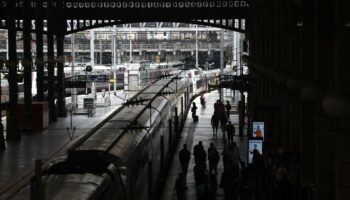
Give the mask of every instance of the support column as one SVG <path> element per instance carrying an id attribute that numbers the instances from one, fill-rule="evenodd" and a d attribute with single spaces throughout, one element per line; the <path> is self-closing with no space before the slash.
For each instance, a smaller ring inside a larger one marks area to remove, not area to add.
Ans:
<path id="1" fill-rule="evenodd" d="M 335 53 L 334 32 L 329 30 L 338 30 L 335 26 L 335 1 L 328 1 L 316 0 L 315 6 L 315 49 L 315 79 L 319 82 L 326 86 L 327 90 L 336 90 L 340 89 L 336 85 L 335 81 L 336 77 L 330 74 L 334 74 L 337 67 L 334 59 Z M 316 144 L 315 148 L 316 154 L 316 199 L 321 200 L 326 200 L 335 198 L 335 151 L 335 138 L 336 136 L 333 130 L 334 125 L 332 120 L 327 116 L 323 116 L 319 114 L 315 114 Z M 320 113 L 322 109 L 317 109 L 316 112 Z"/>
<path id="2" fill-rule="evenodd" d="M 55 28 L 54 24 L 55 22 L 53 17 L 53 13 L 52 2 L 50 1 L 49 0 L 47 18 L 48 18 L 47 23 L 47 56 L 48 64 L 47 68 L 48 74 L 48 96 L 49 110 L 49 114 L 50 122 L 56 122 L 57 120 L 57 115 L 55 101 L 55 90 L 56 88 L 54 84 L 55 84 L 54 70 L 56 63 L 54 56 L 54 28 Z"/>
<path id="3" fill-rule="evenodd" d="M 4 131 L 4 126 L 3 128 L 2 120 L 0 120 L 0 150 L 2 150 L 6 149 L 5 139 L 3 131 Z M 2 109 L 3 105 L 1 101 L 2 91 L 0 87 L 0 110 L 1 114 L 0 114 L 2 118 Z M 0 69 L 1 69 L 5 68 L 4 67 L 5 62 L 2 60 L 0 60 Z M 0 84 L 1 82 L 1 76 L 2 70 L 0 72 Z"/>
<path id="4" fill-rule="evenodd" d="M 113 28 L 112 39 L 112 43 L 111 47 L 113 48 L 112 51 L 112 61 L 113 77 L 114 81 L 113 86 L 114 95 L 116 95 L 116 90 L 117 84 L 116 79 L 117 81 L 116 69 L 117 71 L 116 67 L 117 61 L 117 54 L 116 50 L 117 46 L 116 30 L 116 26 L 114 24 Z"/>
<path id="5" fill-rule="evenodd" d="M 37 88 L 37 94 L 36 99 L 39 103 L 45 101 L 44 98 L 44 65 L 43 38 L 43 27 L 42 12 L 42 5 L 41 0 L 36 0 L 35 20 L 36 32 L 36 66 L 37 76 L 36 80 Z"/>
<path id="6" fill-rule="evenodd" d="M 223 77 L 224 61 L 224 29 L 221 29 L 220 40 L 220 85 L 219 90 L 220 100 L 223 100 L 223 89 L 221 87 L 221 82 Z"/>
<path id="7" fill-rule="evenodd" d="M 335 57 L 334 68 L 334 72 L 335 88 L 339 87 L 343 90 L 349 94 L 350 92 L 349 78 L 350 74 L 348 66 L 350 65 L 349 57 L 350 47 L 350 28 L 349 13 L 350 5 L 348 4 L 348 0 L 336 0 L 336 11 L 337 15 L 335 17 L 336 26 L 335 26 L 338 31 L 335 35 L 335 51 L 334 53 Z M 341 119 L 336 119 L 337 127 L 336 125 L 337 132 L 335 150 L 336 148 L 335 157 L 335 167 L 336 179 L 335 183 L 336 189 L 336 195 L 335 199 L 340 200 L 346 200 L 349 198 L 350 178 L 350 150 L 349 146 L 348 141 L 350 141 L 350 131 L 348 127 L 350 123 L 350 117 L 348 116 Z"/>
<path id="8" fill-rule="evenodd" d="M 74 77 L 75 77 L 75 36 L 73 32 L 71 35 L 71 76 Z M 74 109 L 78 108 L 77 93 L 77 89 L 75 88 L 71 88 L 71 101 L 72 105 L 71 109 L 76 110 Z"/>
<path id="9" fill-rule="evenodd" d="M 9 45 L 8 53 L 9 59 L 6 65 L 9 70 L 9 79 L 8 77 L 9 85 L 9 106 L 7 116 L 6 140 L 20 140 L 21 136 L 18 116 L 17 113 L 18 94 L 17 71 L 17 63 L 16 40 L 16 31 L 14 15 L 15 11 L 15 2 L 11 0 L 7 0 L 7 16 L 6 25 L 8 29 L 8 47 Z"/>
<path id="10" fill-rule="evenodd" d="M 22 127 L 26 129 L 32 129 L 32 119 L 33 115 L 32 110 L 32 65 L 31 44 L 31 39 L 32 41 L 31 32 L 31 24 L 30 9 L 30 2 L 28 1 L 24 1 L 23 9 L 24 17 L 25 15 L 23 22 L 24 23 L 23 28 L 24 28 L 23 35 L 23 45 L 24 57 L 22 63 L 24 67 L 24 112 L 23 123 Z"/>
<path id="11" fill-rule="evenodd" d="M 94 30 L 90 30 L 90 64 L 93 69 L 95 61 L 94 57 L 95 59 L 94 50 L 95 46 L 94 43 L 95 37 Z"/>
<path id="12" fill-rule="evenodd" d="M 244 127 L 245 115 L 245 96 L 243 91 L 241 91 L 241 100 L 239 102 L 239 136 L 243 136 Z"/>
<path id="13" fill-rule="evenodd" d="M 66 20 L 63 18 L 56 21 L 57 27 L 56 41 L 57 43 L 57 56 L 58 60 L 57 65 L 57 87 L 58 93 L 57 97 L 58 115 L 60 117 L 66 117 L 67 115 L 66 104 L 65 97 L 64 76 L 64 67 L 65 63 L 64 50 L 64 37 L 65 37 L 64 33 L 66 29 Z"/>
<path id="14" fill-rule="evenodd" d="M 315 155 L 316 157 L 315 146 L 316 139 L 315 134 L 315 107 L 314 102 L 303 102 L 301 115 L 302 125 L 301 150 L 302 176 L 302 183 L 308 185 L 312 184 L 313 186 L 315 183 L 315 174 L 316 162 Z M 303 68 L 302 73 L 302 78 L 307 81 L 313 81 L 315 78 L 315 61 L 315 19 L 314 13 L 315 14 L 314 0 L 304 0 L 302 7 L 302 14 L 303 18 L 302 25 L 302 64 Z"/>
<path id="15" fill-rule="evenodd" d="M 350 166 L 350 149 L 349 147 L 350 135 L 346 135 L 341 133 L 339 131 L 336 137 L 335 150 L 335 164 L 336 170 L 335 168 L 336 178 L 335 185 L 336 191 L 336 195 L 334 199 L 341 200 L 347 200 L 349 197 L 349 192 L 350 184 L 349 180 L 350 176 L 350 170 L 349 172 Z"/>

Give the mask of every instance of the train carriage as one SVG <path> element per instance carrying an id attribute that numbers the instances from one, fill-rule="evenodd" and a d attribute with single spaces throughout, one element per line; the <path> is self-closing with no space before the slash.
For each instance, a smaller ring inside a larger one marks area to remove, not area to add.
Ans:
<path id="1" fill-rule="evenodd" d="M 129 101 L 138 103 L 124 105 L 102 125 L 74 148 L 49 163 L 49 167 L 43 170 L 42 183 L 45 187 L 45 199 L 78 199 L 139 200 L 151 200 L 158 199 L 167 171 L 170 165 L 170 160 L 177 145 L 178 139 L 193 97 L 206 89 L 204 85 L 200 88 L 194 86 L 193 81 L 186 76 L 187 71 L 178 73 L 178 78 L 169 78 L 156 81 L 143 89 Z M 11 199 L 20 199 L 29 194 L 23 191 L 16 193 Z M 31 191 L 34 198 L 39 193 L 32 187 Z M 208 78 L 215 78 L 215 74 L 207 74 Z M 32 186 L 36 183 L 33 177 Z M 166 95 L 165 91 L 171 92 Z"/>

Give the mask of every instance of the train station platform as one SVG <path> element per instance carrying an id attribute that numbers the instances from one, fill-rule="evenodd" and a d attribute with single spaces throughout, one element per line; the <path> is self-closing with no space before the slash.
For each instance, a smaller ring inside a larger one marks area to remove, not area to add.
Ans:
<path id="1" fill-rule="evenodd" d="M 85 134 L 119 107 L 127 98 L 131 97 L 135 93 L 125 93 L 122 91 L 118 91 L 115 96 L 111 90 L 110 95 L 110 104 L 105 106 L 105 98 L 102 97 L 102 93 L 98 93 L 95 102 L 95 110 L 94 114 L 90 116 L 86 114 L 86 109 L 83 108 L 83 99 L 92 96 L 78 95 L 78 108 L 75 114 L 61 118 L 59 117 L 57 122 L 51 123 L 47 129 L 35 131 L 21 131 L 21 140 L 17 141 L 6 141 L 6 149 L 0 152 L 0 192 L 9 186 L 25 178 L 27 174 L 34 170 L 35 164 L 35 160 L 40 159 L 47 159 L 57 152 L 58 152 L 71 142 L 77 139 Z M 4 127 L 6 127 L 6 119 L 4 116 L 2 120 Z M 74 134 L 70 126 L 72 121 L 72 127 L 76 127 Z M 66 98 L 66 104 L 70 103 L 70 97 Z M 6 136 L 6 130 L 4 130 L 4 136 Z"/>
<path id="2" fill-rule="evenodd" d="M 194 100 L 198 108 L 196 113 L 199 117 L 198 123 L 193 121 L 191 114 L 188 114 L 181 136 L 179 144 L 172 162 L 168 177 L 165 184 L 161 199 L 164 200 L 176 200 L 177 196 L 175 186 L 176 180 L 181 172 L 181 168 L 178 156 L 183 144 L 187 144 L 187 148 L 191 153 L 191 157 L 186 177 L 186 184 L 187 188 L 184 192 L 187 200 L 193 200 L 198 199 L 197 191 L 198 189 L 195 182 L 194 169 L 195 164 L 193 150 L 194 146 L 201 140 L 206 154 L 211 142 L 214 144 L 220 155 L 220 159 L 218 167 L 218 172 L 216 176 L 217 182 L 218 184 L 224 169 L 223 164 L 223 159 L 221 153 L 223 152 L 224 146 L 223 134 L 220 128 L 218 130 L 217 138 L 214 138 L 211 123 L 211 118 L 214 111 L 214 103 L 219 99 L 219 95 L 218 91 L 213 91 L 210 93 L 205 94 L 206 102 L 206 108 L 202 108 L 201 106 L 199 97 Z M 229 120 L 234 124 L 236 136 L 234 136 L 234 140 L 239 148 L 241 160 L 247 162 L 247 141 L 248 143 L 246 128 L 245 128 L 243 136 L 238 136 L 238 105 L 239 95 L 230 90 L 224 90 L 223 95 L 223 102 L 229 101 L 232 107 Z M 213 199 L 220 200 L 224 200 L 224 193 L 222 188 L 218 188 Z M 207 170 L 209 165 L 208 160 L 207 159 Z"/>

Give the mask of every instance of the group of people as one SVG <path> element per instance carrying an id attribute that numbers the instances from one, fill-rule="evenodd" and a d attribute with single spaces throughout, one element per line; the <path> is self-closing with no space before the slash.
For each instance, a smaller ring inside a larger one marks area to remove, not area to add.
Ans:
<path id="1" fill-rule="evenodd" d="M 240 177 L 240 167 L 241 161 L 239 149 L 234 141 L 232 144 L 226 144 L 222 153 L 221 153 L 223 162 L 224 170 L 221 176 L 220 183 L 217 183 L 217 176 L 218 172 L 217 167 L 219 163 L 220 159 L 220 154 L 214 144 L 215 143 L 211 143 L 207 151 L 205 151 L 202 141 L 199 141 L 194 147 L 193 151 L 195 164 L 194 169 L 194 175 L 197 188 L 197 193 L 199 197 L 203 197 L 203 199 L 207 199 L 208 196 L 213 196 L 217 189 L 219 185 L 224 191 L 225 195 L 225 199 L 234 199 L 238 192 L 236 188 L 238 184 Z M 186 174 L 191 155 L 191 154 L 185 143 L 182 150 L 179 153 L 179 159 L 181 166 L 182 171 L 181 174 Z M 207 159 L 209 166 L 209 170 L 207 170 Z M 179 197 L 183 194 L 178 194 Z"/>
<path id="2" fill-rule="evenodd" d="M 210 145 L 206 151 L 201 140 L 193 147 L 194 160 L 195 166 L 193 167 L 197 191 L 197 195 L 198 199 L 214 199 L 218 187 L 224 190 L 225 199 L 237 199 L 239 191 L 238 188 L 242 178 L 246 176 L 246 169 L 244 162 L 241 161 L 239 149 L 233 138 L 235 134 L 235 127 L 228 118 L 230 118 L 231 106 L 228 100 L 225 105 L 221 100 L 217 100 L 214 106 L 214 112 L 211 119 L 211 124 L 214 136 L 217 138 L 217 131 L 220 125 L 223 135 L 224 149 L 221 153 L 221 157 L 213 142 Z M 176 182 L 175 188 L 176 187 L 178 199 L 185 199 L 184 191 L 187 189 L 186 184 L 186 176 L 191 156 L 191 152 L 184 143 L 183 147 L 179 153 L 179 159 L 181 166 L 181 172 Z M 221 159 L 224 167 L 224 172 L 218 177 L 218 165 Z M 195 121 L 196 112 L 198 108 L 193 101 L 191 111 Z M 204 96 L 202 93 L 200 100 L 202 108 L 207 107 Z M 209 169 L 207 169 L 207 162 L 209 165 Z M 217 177 L 220 179 L 218 182 Z"/>
<path id="3" fill-rule="evenodd" d="M 214 137 L 217 138 L 217 133 L 219 125 L 220 122 L 220 124 L 223 135 L 223 139 L 225 140 L 226 139 L 226 135 L 224 134 L 227 134 L 227 139 L 229 144 L 233 144 L 233 137 L 235 134 L 235 128 L 233 124 L 229 121 L 231 108 L 229 101 L 228 100 L 225 106 L 221 100 L 217 100 L 217 101 L 214 105 L 214 113 L 212 116 L 211 120 L 211 124 L 213 132 Z"/>

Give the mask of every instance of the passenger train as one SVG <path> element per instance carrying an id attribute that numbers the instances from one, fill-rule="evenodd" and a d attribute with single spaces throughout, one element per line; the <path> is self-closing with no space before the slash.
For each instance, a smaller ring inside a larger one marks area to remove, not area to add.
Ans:
<path id="1" fill-rule="evenodd" d="M 117 89 L 124 89 L 125 79 L 127 70 L 137 70 L 140 76 L 140 81 L 139 85 L 143 85 L 150 82 L 155 81 L 162 75 L 168 73 L 175 68 L 181 68 L 183 64 L 179 62 L 163 63 L 150 63 L 147 61 L 138 62 L 126 64 L 118 64 L 116 67 L 116 85 Z M 90 93 L 92 88 L 90 76 L 102 75 L 107 76 L 106 81 L 99 80 L 94 84 L 96 91 L 106 90 L 106 91 L 110 89 L 113 90 L 114 84 L 109 84 L 109 80 L 114 79 L 113 71 L 112 66 L 102 65 L 95 65 L 92 70 L 92 72 L 87 72 L 86 70 L 87 64 L 76 64 L 74 68 L 74 77 L 79 80 L 84 81 L 88 80 L 86 85 L 88 89 L 82 88 L 77 88 L 77 94 L 85 94 L 86 92 Z M 1 79 L 1 103 L 8 102 L 9 98 L 9 91 L 7 79 L 3 77 Z M 66 82 L 73 77 L 72 73 L 72 69 L 69 65 L 64 68 L 64 74 Z M 35 96 L 37 92 L 36 89 L 36 72 L 32 72 L 32 95 Z M 18 92 L 23 93 L 24 91 L 23 82 L 18 82 Z M 70 88 L 66 88 L 66 96 L 70 96 L 71 90 Z"/>
<path id="2" fill-rule="evenodd" d="M 218 71 L 208 71 L 204 72 L 197 69 L 183 71 L 174 69 L 171 74 L 176 74 L 178 78 L 172 78 L 160 79 L 145 87 L 130 99 L 93 131 L 87 133 L 87 137 L 77 141 L 67 153 L 51 159 L 42 173 L 41 181 L 45 191 L 45 199 L 49 199 L 110 200 L 155 200 L 160 198 L 160 193 L 164 181 L 184 123 L 193 98 L 207 89 L 206 85 L 210 82 L 216 82 Z M 11 199 L 20 199 L 29 194 L 27 185 L 27 191 L 23 189 L 15 193 Z M 39 193 L 32 187 L 31 191 L 34 196 Z M 163 91 L 174 91 L 166 96 Z M 34 176 L 31 182 L 36 185 Z"/>

